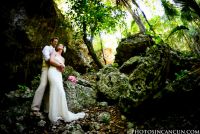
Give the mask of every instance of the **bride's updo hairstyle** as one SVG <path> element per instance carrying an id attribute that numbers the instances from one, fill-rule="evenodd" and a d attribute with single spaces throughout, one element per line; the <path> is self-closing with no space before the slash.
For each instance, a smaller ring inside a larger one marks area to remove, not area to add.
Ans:
<path id="1" fill-rule="evenodd" d="M 64 49 L 64 45 L 62 44 L 58 44 L 55 48 L 56 52 L 57 51 L 61 49 L 63 50 Z"/>
<path id="2" fill-rule="evenodd" d="M 61 49 L 62 49 L 62 51 L 61 55 L 63 55 L 64 51 L 65 48 L 63 44 L 58 44 L 55 48 L 56 52 L 57 51 Z"/>

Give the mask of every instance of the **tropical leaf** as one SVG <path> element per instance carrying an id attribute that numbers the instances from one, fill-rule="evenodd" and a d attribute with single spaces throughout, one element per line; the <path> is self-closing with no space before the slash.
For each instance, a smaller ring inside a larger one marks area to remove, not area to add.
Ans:
<path id="1" fill-rule="evenodd" d="M 168 17 L 168 18 L 172 17 L 172 18 L 178 15 L 178 12 L 175 6 L 168 1 L 164 0 L 161 0 L 162 4 L 164 8 L 165 13 Z"/>
<path id="2" fill-rule="evenodd" d="M 191 12 L 192 12 L 189 7 L 183 7 L 181 11 L 181 19 L 189 21 L 192 21 L 193 19 Z"/>
<path id="3" fill-rule="evenodd" d="M 182 25 L 180 26 L 178 26 L 173 29 L 172 30 L 168 36 L 167 39 L 176 32 L 182 30 L 189 30 L 186 26 Z"/>
<path id="4" fill-rule="evenodd" d="M 175 3 L 179 4 L 182 8 L 183 10 L 183 8 L 188 9 L 189 8 L 200 17 L 200 6 L 198 1 L 198 3 L 194 0 L 173 0 Z"/>

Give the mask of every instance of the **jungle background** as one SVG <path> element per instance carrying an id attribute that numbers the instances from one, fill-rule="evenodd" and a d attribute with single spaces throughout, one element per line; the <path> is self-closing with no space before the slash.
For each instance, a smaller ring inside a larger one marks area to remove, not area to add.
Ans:
<path id="1" fill-rule="evenodd" d="M 200 62 L 199 58 L 200 44 L 199 30 L 200 25 L 199 21 L 200 17 L 200 0 L 140 0 L 71 0 L 28 0 L 30 1 L 18 0 L 15 1 L 7 0 L 0 3 L 0 15 L 1 23 L 0 27 L 1 61 L 0 71 L 1 76 L 0 87 L 0 106 L 1 112 L 0 131 L 3 133 L 133 133 L 134 130 L 141 129 L 183 129 L 198 130 L 200 127 L 200 107 L 199 103 L 200 95 L 199 86 Z M 41 51 L 44 46 L 49 43 L 49 39 L 54 36 L 58 36 L 60 40 L 58 41 L 66 46 L 66 53 L 64 53 L 66 67 L 63 76 L 63 83 L 65 88 L 69 109 L 74 112 L 83 111 L 88 114 L 84 119 L 68 123 L 60 122 L 57 124 L 51 124 L 46 114 L 40 117 L 35 117 L 30 114 L 30 108 L 34 93 L 39 84 L 42 59 Z M 77 76 L 78 82 L 75 86 L 67 80 L 69 75 Z"/>

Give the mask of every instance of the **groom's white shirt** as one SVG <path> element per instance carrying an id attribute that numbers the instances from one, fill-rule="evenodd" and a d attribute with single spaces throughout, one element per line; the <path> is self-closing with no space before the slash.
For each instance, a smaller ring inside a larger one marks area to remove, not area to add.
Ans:
<path id="1" fill-rule="evenodd" d="M 55 51 L 55 48 L 51 45 L 47 46 L 45 46 L 42 51 L 43 57 L 43 61 L 42 66 L 44 67 L 48 67 L 48 66 L 45 61 L 48 61 L 50 58 L 51 53 Z"/>

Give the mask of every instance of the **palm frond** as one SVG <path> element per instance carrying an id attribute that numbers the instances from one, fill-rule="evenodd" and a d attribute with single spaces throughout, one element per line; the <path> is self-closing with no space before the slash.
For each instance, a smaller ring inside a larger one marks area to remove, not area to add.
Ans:
<path id="1" fill-rule="evenodd" d="M 178 12 L 175 6 L 168 1 L 164 0 L 161 0 L 162 4 L 162 5 L 164 8 L 165 13 L 170 20 L 171 16 L 172 18 L 178 15 Z"/>
<path id="2" fill-rule="evenodd" d="M 188 9 L 189 7 L 191 11 L 192 10 L 194 12 L 200 17 L 200 7 L 199 3 L 200 4 L 198 0 L 198 3 L 194 0 L 172 0 L 176 3 L 181 5 L 180 6 L 182 7 L 183 10 L 183 8 Z"/>
<path id="3" fill-rule="evenodd" d="M 189 7 L 183 7 L 181 11 L 181 19 L 183 20 L 192 21 L 193 19 L 193 17 L 191 16 L 193 16 L 192 13 L 192 12 Z"/>
<path id="4" fill-rule="evenodd" d="M 189 30 L 189 28 L 185 27 L 187 26 L 181 25 L 179 26 L 178 26 L 172 29 L 172 30 L 168 36 L 167 39 L 176 32 L 182 30 Z"/>

